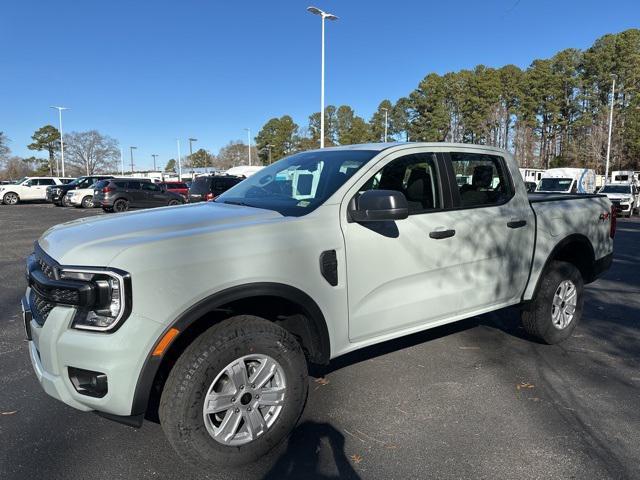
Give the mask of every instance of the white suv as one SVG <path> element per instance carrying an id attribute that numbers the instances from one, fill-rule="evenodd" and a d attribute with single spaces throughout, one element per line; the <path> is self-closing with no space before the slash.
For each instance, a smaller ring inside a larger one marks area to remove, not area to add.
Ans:
<path id="1" fill-rule="evenodd" d="M 72 178 L 50 177 L 25 177 L 14 184 L 0 186 L 0 200 L 6 205 L 14 205 L 22 201 L 46 200 L 46 187 L 53 185 L 60 185 L 68 183 L 73 180 Z"/>

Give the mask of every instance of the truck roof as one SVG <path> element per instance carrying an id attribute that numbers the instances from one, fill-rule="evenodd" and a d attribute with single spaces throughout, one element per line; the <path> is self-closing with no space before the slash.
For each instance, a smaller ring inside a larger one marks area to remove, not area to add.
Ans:
<path id="1" fill-rule="evenodd" d="M 376 143 L 368 143 L 349 145 L 345 145 L 329 147 L 322 149 L 309 150 L 311 151 L 334 150 L 363 150 L 382 151 L 390 148 L 403 146 L 412 147 L 450 147 L 479 150 L 507 153 L 504 149 L 492 146 L 465 143 L 443 142 L 380 142 Z"/>

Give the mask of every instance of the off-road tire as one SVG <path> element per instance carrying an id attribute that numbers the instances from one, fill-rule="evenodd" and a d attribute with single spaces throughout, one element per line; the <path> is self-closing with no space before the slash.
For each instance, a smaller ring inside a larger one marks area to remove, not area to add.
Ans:
<path id="1" fill-rule="evenodd" d="M 560 261 L 552 261 L 546 268 L 542 275 L 539 288 L 535 298 L 521 312 L 522 325 L 529 334 L 541 341 L 548 344 L 557 344 L 569 338 L 581 318 L 584 300 L 584 282 L 579 270 L 572 264 Z M 565 280 L 569 280 L 575 285 L 577 296 L 577 302 L 575 312 L 572 319 L 568 325 L 562 329 L 557 328 L 552 322 L 552 307 L 554 296 L 559 286 Z"/>
<path id="2" fill-rule="evenodd" d="M 258 317 L 243 315 L 230 318 L 206 330 L 182 353 L 169 375 L 163 390 L 159 407 L 159 416 L 163 430 L 172 446 L 186 462 L 205 470 L 222 466 L 247 464 L 261 457 L 289 436 L 299 419 L 307 399 L 308 387 L 308 377 L 306 360 L 300 345 L 294 336 L 274 323 Z M 260 436 L 250 442 L 237 446 L 230 446 L 217 442 L 207 431 L 203 418 L 204 399 L 210 386 L 216 377 L 230 362 L 249 354 L 268 355 L 279 363 L 284 372 L 286 380 L 286 391 L 282 410 L 272 426 Z"/>

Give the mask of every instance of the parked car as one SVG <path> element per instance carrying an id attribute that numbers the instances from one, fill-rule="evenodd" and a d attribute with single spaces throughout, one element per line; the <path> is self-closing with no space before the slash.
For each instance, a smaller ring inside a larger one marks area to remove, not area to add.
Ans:
<path id="1" fill-rule="evenodd" d="M 243 177 L 231 176 L 223 176 L 203 176 L 195 178 L 189 190 L 188 197 L 190 203 L 212 200 L 243 180 Z"/>
<path id="2" fill-rule="evenodd" d="M 14 205 L 22 201 L 42 201 L 46 200 L 46 190 L 48 186 L 59 186 L 63 185 L 65 180 L 71 181 L 72 179 L 57 177 L 24 177 L 14 184 L 4 185 L 0 186 L 0 198 L 5 205 Z"/>
<path id="3" fill-rule="evenodd" d="M 553 168 L 543 172 L 539 183 L 536 190 L 537 192 L 556 193 L 595 193 L 596 189 L 596 176 L 595 171 L 591 169 L 573 168 Z"/>
<path id="4" fill-rule="evenodd" d="M 126 211 L 130 208 L 148 208 L 177 205 L 185 203 L 185 199 L 182 195 L 168 191 L 163 191 L 159 186 L 148 179 L 136 178 L 113 178 L 100 181 L 95 184 L 93 194 L 93 204 L 99 204 L 106 212 L 122 212 Z"/>
<path id="5" fill-rule="evenodd" d="M 46 194 L 46 199 L 58 206 L 72 206 L 67 202 L 67 198 L 66 194 L 71 190 L 78 189 L 85 189 L 89 187 L 99 180 L 114 178 L 114 175 L 92 175 L 88 176 L 81 176 L 66 184 L 62 185 L 54 185 L 47 187 Z"/>
<path id="6" fill-rule="evenodd" d="M 612 184 L 607 184 L 600 189 L 599 193 L 606 195 L 620 214 L 630 218 L 634 212 L 638 211 L 640 206 L 639 204 L 638 187 L 631 183 L 614 183 Z"/>
<path id="7" fill-rule="evenodd" d="M 81 188 L 70 190 L 66 193 L 63 203 L 67 206 L 73 206 L 77 208 L 92 208 L 95 206 L 93 202 L 94 188 L 97 182 L 86 188 Z"/>
<path id="8" fill-rule="evenodd" d="M 188 199 L 189 189 L 185 182 L 171 181 L 166 181 L 158 184 L 163 191 L 168 191 L 180 194 L 186 199 Z"/>
<path id="9" fill-rule="evenodd" d="M 585 284 L 592 282 L 611 265 L 616 222 L 610 201 L 603 195 L 527 194 L 515 160 L 505 150 L 473 145 L 415 143 L 350 146 L 302 152 L 273 163 L 211 202 L 116 217 L 92 218 L 90 224 L 74 222 L 51 228 L 40 238 L 27 262 L 29 284 L 22 302 L 30 356 L 37 377 L 48 394 L 79 410 L 100 412 L 104 417 L 135 426 L 157 413 L 170 443 L 185 460 L 207 469 L 253 461 L 281 442 L 293 429 L 301 415 L 308 392 L 307 364 L 327 364 L 332 358 L 388 340 L 510 306 L 520 307 L 524 330 L 542 342 L 554 344 L 568 339 L 582 316 Z M 471 176 L 471 182 L 458 186 L 456 176 Z M 360 398 L 343 398 L 342 410 Z M 175 275 L 188 267 L 189 275 Z"/>

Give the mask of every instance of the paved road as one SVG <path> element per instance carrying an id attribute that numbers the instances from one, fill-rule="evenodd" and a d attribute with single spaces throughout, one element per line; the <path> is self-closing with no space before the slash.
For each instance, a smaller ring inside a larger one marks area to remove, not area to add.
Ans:
<path id="1" fill-rule="evenodd" d="M 323 380 L 311 379 L 307 411 L 290 441 L 258 463 L 242 470 L 209 472 L 208 479 L 306 479 L 359 478 L 363 479 L 554 478 L 640 478 L 640 221 L 619 221 L 614 267 L 602 279 L 588 287 L 584 319 L 572 338 L 560 347 L 532 343 L 519 328 L 515 309 L 479 317 L 376 347 L 333 361 Z M 140 431 L 117 425 L 92 414 L 78 412 L 44 395 L 32 374 L 17 305 L 24 288 L 24 260 L 34 241 L 48 226 L 98 212 L 55 208 L 48 205 L 21 205 L 0 209 L 0 325 L 0 479 L 99 479 L 134 478 L 193 479 L 206 477 L 184 465 L 171 450 L 158 425 L 147 422 Z"/>

